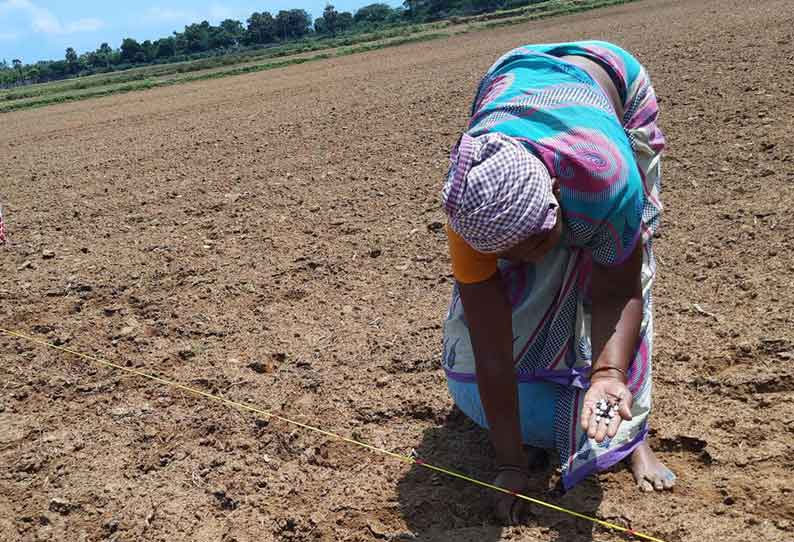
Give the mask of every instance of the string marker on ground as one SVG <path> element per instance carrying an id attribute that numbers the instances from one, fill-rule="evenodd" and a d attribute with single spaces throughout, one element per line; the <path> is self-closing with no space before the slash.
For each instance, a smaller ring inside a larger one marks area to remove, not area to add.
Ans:
<path id="1" fill-rule="evenodd" d="M 665 541 L 629 528 L 587 515 L 491 484 L 448 469 L 431 464 L 420 458 L 400 454 L 300 422 L 266 411 L 258 407 L 232 400 L 134 369 L 127 367 L 90 355 L 81 353 L 19 332 L 0 328 L 0 333 L 25 340 L 93 362 L 185 391 L 243 410 L 252 412 L 288 423 L 322 435 L 352 444 L 371 451 L 385 455 L 406 463 L 418 465 L 479 486 L 514 496 L 525 501 L 581 519 L 585 520 L 617 532 L 623 533 L 635 538 L 656 542 L 665 542 Z"/>

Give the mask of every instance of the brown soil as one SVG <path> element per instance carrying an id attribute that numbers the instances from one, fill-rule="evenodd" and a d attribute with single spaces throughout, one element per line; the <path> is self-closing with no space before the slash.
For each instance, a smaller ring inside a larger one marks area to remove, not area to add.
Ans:
<path id="1" fill-rule="evenodd" d="M 794 17 L 788 0 L 684 2 L 659 0 L 260 73 L 3 115 L 0 136 L 0 191 L 13 243 L 0 253 L 0 327 L 15 329 L 404 453 L 414 448 L 427 460 L 490 479 L 492 466 L 486 436 L 452 408 L 439 365 L 440 328 L 451 284 L 438 200 L 449 148 L 464 125 L 476 80 L 499 54 L 518 44 L 595 37 L 621 42 L 647 65 L 660 96 L 669 148 L 664 168 L 665 227 L 657 245 L 661 263 L 656 299 L 655 406 L 651 444 L 680 477 L 675 493 L 640 495 L 624 467 L 588 480 L 562 499 L 549 492 L 558 477 L 553 470 L 534 479 L 535 495 L 672 541 L 789 540 L 794 539 L 794 301 L 792 252 L 794 184 Z M 278 422 L 265 420 L 17 339 L 0 338 L 0 540 L 257 540 L 607 541 L 620 536 L 539 507 L 526 527 L 499 529 L 490 516 L 487 491 Z"/>

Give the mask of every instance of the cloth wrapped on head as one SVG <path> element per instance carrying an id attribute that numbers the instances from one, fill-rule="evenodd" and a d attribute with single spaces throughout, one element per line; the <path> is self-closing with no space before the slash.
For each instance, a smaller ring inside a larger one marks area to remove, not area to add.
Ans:
<path id="1" fill-rule="evenodd" d="M 442 192 L 443 202 L 451 228 L 477 251 L 484 253 L 503 252 L 531 236 L 549 231 L 555 226 L 558 204 L 553 194 L 551 177 L 543 162 L 512 137 L 498 133 L 488 133 L 475 137 L 464 134 L 452 155 L 450 171 Z"/>

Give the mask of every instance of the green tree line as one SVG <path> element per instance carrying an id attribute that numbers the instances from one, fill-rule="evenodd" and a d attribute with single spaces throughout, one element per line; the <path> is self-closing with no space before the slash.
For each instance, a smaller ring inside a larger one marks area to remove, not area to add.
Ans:
<path id="1" fill-rule="evenodd" d="M 267 47 L 313 37 L 319 38 L 367 32 L 408 23 L 412 24 L 442 19 L 449 16 L 475 14 L 535 3 L 544 0 L 405 0 L 403 7 L 393 8 L 385 3 L 375 3 L 364 6 L 354 13 L 337 11 L 331 3 L 325 7 L 323 15 L 312 22 L 311 16 L 303 9 L 281 10 L 274 15 L 266 11 L 252 13 L 245 23 L 229 18 L 215 26 L 206 21 L 185 26 L 183 32 L 174 32 L 172 36 L 140 42 L 132 37 L 124 38 L 117 49 L 103 42 L 96 50 L 78 54 L 72 46 L 66 49 L 64 59 L 41 61 L 26 65 L 20 59 L 0 60 L 0 87 L 5 87 L 37 83 L 124 69 L 142 65 L 183 61 L 240 50 Z"/>

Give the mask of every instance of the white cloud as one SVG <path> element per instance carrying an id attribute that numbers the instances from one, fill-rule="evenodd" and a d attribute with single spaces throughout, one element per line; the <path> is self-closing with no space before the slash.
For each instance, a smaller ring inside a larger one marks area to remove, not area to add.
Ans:
<path id="1" fill-rule="evenodd" d="M 196 14 L 190 11 L 158 7 L 151 7 L 146 10 L 144 17 L 149 21 L 166 22 L 189 22 L 195 20 Z"/>
<path id="2" fill-rule="evenodd" d="M 69 34 L 83 32 L 94 31 L 104 26 L 103 21 L 95 18 L 84 18 L 76 21 L 65 23 L 61 22 L 54 14 L 47 9 L 39 6 L 28 0 L 7 0 L 0 4 L 0 12 L 14 10 L 23 12 L 30 17 L 30 26 L 34 32 L 49 34 Z"/>
<path id="3" fill-rule="evenodd" d="M 65 25 L 65 29 L 67 33 L 88 32 L 99 30 L 104 26 L 104 22 L 102 20 L 95 18 L 83 18 Z"/>
<path id="4" fill-rule="evenodd" d="M 150 22 L 159 22 L 185 24 L 199 23 L 205 19 L 216 24 L 225 19 L 240 19 L 244 20 L 250 15 L 237 10 L 231 9 L 219 3 L 213 3 L 209 7 L 199 10 L 187 10 L 175 9 L 164 7 L 151 7 L 146 10 L 143 15 L 144 19 Z"/>

